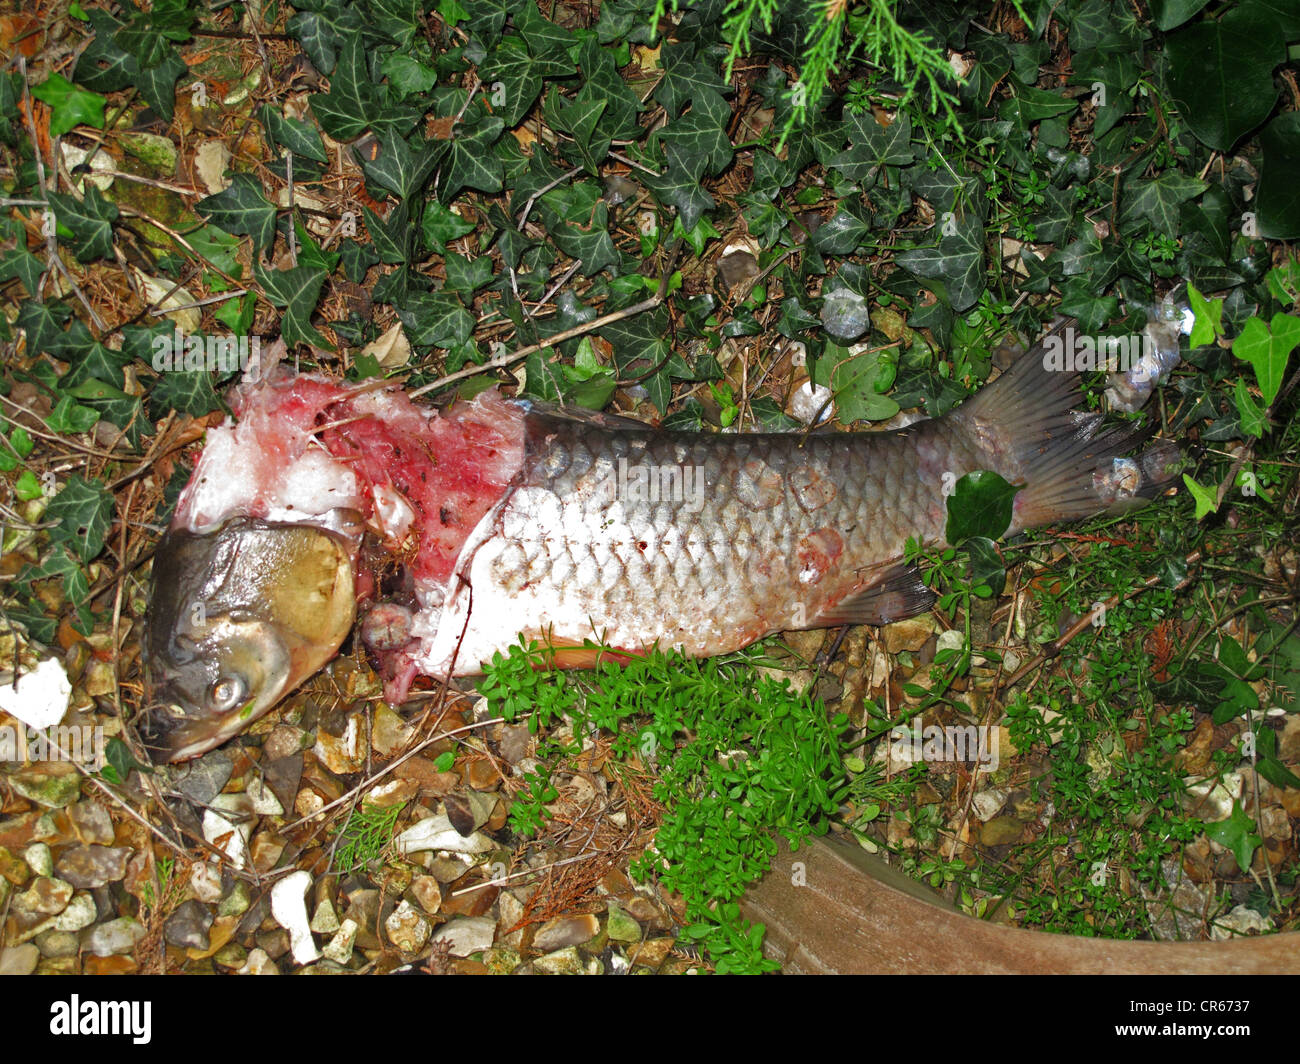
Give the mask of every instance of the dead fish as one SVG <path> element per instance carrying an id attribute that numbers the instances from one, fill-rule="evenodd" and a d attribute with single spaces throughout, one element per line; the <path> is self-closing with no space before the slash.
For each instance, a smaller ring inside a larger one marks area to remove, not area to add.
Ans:
<path id="1" fill-rule="evenodd" d="M 1037 526 L 1127 510 L 1160 494 L 1174 477 L 1178 448 L 1160 441 L 1131 454 L 1149 435 L 1078 410 L 1078 375 L 1053 370 L 1041 344 L 966 403 L 943 417 L 887 432 L 746 435 L 658 431 L 626 418 L 559 411 L 485 392 L 442 413 L 412 403 L 400 390 L 363 387 L 282 369 L 237 387 L 231 401 L 239 420 L 213 430 L 156 555 L 154 599 L 144 648 L 154 704 L 144 725 L 157 754 L 168 759 L 191 757 L 224 741 L 263 713 L 337 651 L 350 618 L 342 603 L 349 577 L 363 609 L 362 634 L 381 667 L 387 700 L 401 702 L 414 676 L 472 675 L 522 637 L 549 646 L 559 666 L 589 666 L 607 648 L 629 656 L 659 645 L 699 657 L 733 651 L 773 632 L 854 623 L 883 624 L 924 611 L 934 599 L 917 570 L 902 563 L 906 540 L 943 544 L 947 493 L 963 474 L 991 469 L 1018 486 L 1009 534 Z M 387 595 L 382 570 L 399 564 L 406 581 L 398 595 Z"/>

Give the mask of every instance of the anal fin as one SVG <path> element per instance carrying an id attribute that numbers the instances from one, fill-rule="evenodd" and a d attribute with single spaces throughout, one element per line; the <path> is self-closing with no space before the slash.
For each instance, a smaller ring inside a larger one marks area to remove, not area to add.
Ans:
<path id="1" fill-rule="evenodd" d="M 936 594 L 924 584 L 919 569 L 899 562 L 882 570 L 869 585 L 853 593 L 809 619 L 808 628 L 832 627 L 845 624 L 883 625 L 925 612 L 937 598 Z"/>

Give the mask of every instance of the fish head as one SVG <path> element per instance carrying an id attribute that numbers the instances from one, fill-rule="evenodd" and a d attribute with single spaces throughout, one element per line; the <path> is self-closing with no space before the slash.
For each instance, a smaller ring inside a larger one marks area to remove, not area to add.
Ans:
<path id="1" fill-rule="evenodd" d="M 354 623 L 355 605 L 351 543 L 345 537 L 312 525 L 275 523 L 239 516 L 204 534 L 176 528 L 165 533 L 154 556 L 152 599 L 142 642 L 149 702 L 139 727 L 146 746 L 159 760 L 178 761 L 195 757 L 225 742 L 260 717 L 334 656 Z"/>

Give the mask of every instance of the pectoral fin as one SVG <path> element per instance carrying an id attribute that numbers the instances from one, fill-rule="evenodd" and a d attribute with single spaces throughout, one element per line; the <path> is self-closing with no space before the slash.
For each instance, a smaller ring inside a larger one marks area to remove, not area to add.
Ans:
<path id="1" fill-rule="evenodd" d="M 899 563 L 879 571 L 868 585 L 821 611 L 809 620 L 807 628 L 833 627 L 845 624 L 883 625 L 925 612 L 937 598 L 936 594 L 924 584 L 918 567 Z"/>

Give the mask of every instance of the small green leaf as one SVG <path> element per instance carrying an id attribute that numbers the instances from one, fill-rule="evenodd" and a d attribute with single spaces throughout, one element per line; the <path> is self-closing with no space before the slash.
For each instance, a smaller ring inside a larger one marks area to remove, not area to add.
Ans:
<path id="1" fill-rule="evenodd" d="M 76 434 L 89 431 L 99 419 L 96 411 L 80 405 L 70 396 L 64 396 L 58 403 L 47 419 L 47 425 L 54 432 L 66 434 Z"/>
<path id="2" fill-rule="evenodd" d="M 138 770 L 144 773 L 152 773 L 154 769 L 139 762 L 134 756 L 127 744 L 117 737 L 111 737 L 105 744 L 104 754 L 106 763 L 101 773 L 109 782 L 118 783 L 124 782 L 132 770 Z"/>
<path id="3" fill-rule="evenodd" d="M 40 482 L 31 470 L 24 470 L 19 476 L 14 485 L 14 494 L 23 501 L 31 501 L 41 497 L 43 492 Z"/>
<path id="4" fill-rule="evenodd" d="M 1211 487 L 1205 487 L 1201 485 L 1187 474 L 1183 474 L 1183 479 L 1185 484 L 1195 500 L 1195 520 L 1199 521 L 1204 517 L 1211 513 L 1217 512 L 1218 506 L 1215 489 Z"/>
<path id="5" fill-rule="evenodd" d="M 1279 390 L 1290 354 L 1300 342 L 1300 317 L 1278 313 L 1266 327 L 1261 318 L 1251 317 L 1233 344 L 1233 354 L 1253 365 L 1265 406 L 1271 405 Z"/>
<path id="6" fill-rule="evenodd" d="M 1262 837 L 1254 833 L 1255 821 L 1246 815 L 1239 801 L 1234 801 L 1232 814 L 1229 819 L 1206 825 L 1205 831 L 1208 838 L 1232 852 L 1241 871 L 1246 873 L 1249 869 L 1254 852 L 1263 842 Z"/>
<path id="7" fill-rule="evenodd" d="M 1014 498 L 1022 486 L 1012 485 L 995 472 L 980 470 L 965 475 L 957 480 L 952 493 L 947 498 L 947 520 L 945 536 L 948 543 L 956 545 L 973 536 L 994 540 L 1002 536 L 1011 524 Z"/>
<path id="8" fill-rule="evenodd" d="M 156 418 L 172 411 L 196 417 L 200 417 L 220 408 L 220 401 L 213 387 L 211 374 L 204 370 L 186 371 L 173 370 L 166 373 L 150 388 L 149 397 L 150 411 Z"/>
<path id="9" fill-rule="evenodd" d="M 905 251 L 897 254 L 894 261 L 919 279 L 927 281 L 944 302 L 960 313 L 973 307 L 985 287 L 984 268 L 984 226 L 982 220 L 972 212 L 959 218 L 952 214 L 940 223 L 938 246 Z"/>
<path id="10" fill-rule="evenodd" d="M 1264 410 L 1255 401 L 1244 379 L 1238 378 L 1234 388 L 1234 401 L 1239 415 L 1242 432 L 1249 436 L 1262 437 L 1266 431 L 1268 426 Z"/>
<path id="11" fill-rule="evenodd" d="M 67 133 L 80 124 L 85 124 L 97 129 L 104 129 L 104 114 L 106 101 L 104 97 L 76 86 L 58 73 L 53 73 L 46 81 L 32 88 L 32 95 L 51 107 L 50 134 L 57 137 Z"/>
<path id="12" fill-rule="evenodd" d="M 1210 344 L 1218 337 L 1223 335 L 1222 317 L 1223 299 L 1206 299 L 1194 285 L 1188 284 L 1188 301 L 1194 316 L 1194 324 L 1188 342 L 1193 348 Z"/>
<path id="13" fill-rule="evenodd" d="M 1006 575 L 1004 562 L 993 540 L 982 536 L 971 536 L 963 541 L 962 546 L 969 558 L 968 574 L 970 587 L 978 593 L 981 588 L 987 589 L 993 597 L 999 595 L 1004 588 Z"/>

